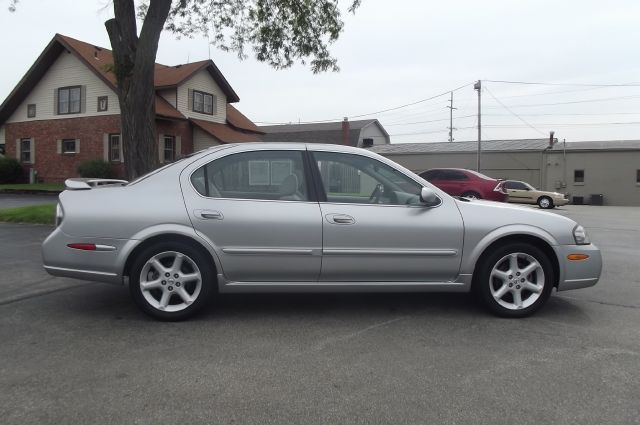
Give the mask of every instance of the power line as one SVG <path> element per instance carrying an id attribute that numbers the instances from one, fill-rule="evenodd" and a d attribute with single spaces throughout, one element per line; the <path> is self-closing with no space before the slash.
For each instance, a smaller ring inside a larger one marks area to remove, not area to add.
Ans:
<path id="1" fill-rule="evenodd" d="M 589 99 L 577 101 L 560 102 L 550 103 L 527 104 L 513 105 L 510 107 L 515 108 L 526 107 L 549 106 L 576 104 L 607 101 L 615 100 L 630 99 L 635 99 L 640 98 L 640 95 L 632 95 L 630 96 L 623 96 L 606 98 L 594 99 Z M 498 108 L 498 106 L 489 106 L 486 108 Z"/>
<path id="2" fill-rule="evenodd" d="M 346 115 L 349 119 L 358 118 L 394 111 L 429 101 L 449 94 L 449 93 L 457 91 L 470 85 L 470 82 L 453 89 L 445 91 L 436 95 L 423 99 L 402 105 L 377 111 L 363 114 L 353 115 Z M 301 121 L 296 124 L 309 124 L 329 122 L 342 121 L 342 118 L 332 118 L 334 119 L 329 119 L 306 121 Z M 261 121 L 254 121 L 254 123 L 276 125 L 291 124 L 295 124 L 297 123 L 285 122 L 278 123 Z"/>
<path id="3" fill-rule="evenodd" d="M 510 109 L 509 107 L 504 104 L 496 97 L 493 94 L 486 86 L 485 88 L 486 90 L 494 100 L 495 100 L 503 107 L 513 115 L 528 126 L 529 127 L 539 133 L 543 135 L 547 135 L 546 134 L 537 128 L 532 125 L 523 118 L 521 117 Z"/>
<path id="4" fill-rule="evenodd" d="M 420 124 L 436 122 L 449 121 L 449 118 L 445 118 L 441 119 L 423 121 L 409 122 L 401 123 L 385 124 L 385 127 L 395 126 L 402 125 L 409 125 Z M 476 117 L 476 114 L 472 114 L 474 115 L 469 115 L 456 117 L 456 119 L 462 119 L 472 117 Z"/>
<path id="5" fill-rule="evenodd" d="M 633 83 L 611 84 L 600 84 L 578 83 L 556 83 L 534 82 L 517 81 L 497 80 L 482 80 L 485 81 L 495 83 L 511 84 L 532 85 L 559 86 L 565 86 L 588 87 L 640 87 L 640 83 Z"/>
<path id="6" fill-rule="evenodd" d="M 620 125 L 640 125 L 640 121 L 636 121 L 632 122 L 609 122 L 587 123 L 553 123 L 537 124 L 539 125 L 559 127 L 568 126 L 597 126 Z M 504 124 L 496 124 L 492 125 L 488 125 L 488 127 L 497 128 L 523 128 L 525 127 L 520 125 Z"/>

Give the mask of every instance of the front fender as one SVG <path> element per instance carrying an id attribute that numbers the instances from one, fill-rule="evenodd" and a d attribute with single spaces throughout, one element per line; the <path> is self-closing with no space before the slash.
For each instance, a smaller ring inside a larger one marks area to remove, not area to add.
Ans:
<path id="1" fill-rule="evenodd" d="M 492 244 L 498 240 L 508 236 L 521 235 L 525 235 L 535 237 L 544 241 L 552 247 L 557 246 L 558 242 L 549 232 L 539 227 L 529 225 L 517 224 L 507 225 L 495 229 L 488 233 L 483 235 L 476 232 L 466 231 L 465 234 L 463 256 L 461 271 L 462 274 L 473 274 L 476 263 L 484 251 Z"/>

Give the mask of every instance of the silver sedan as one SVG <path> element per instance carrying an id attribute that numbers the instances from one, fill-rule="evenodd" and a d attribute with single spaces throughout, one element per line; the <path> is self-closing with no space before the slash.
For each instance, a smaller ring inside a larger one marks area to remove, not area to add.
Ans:
<path id="1" fill-rule="evenodd" d="M 429 291 L 467 292 L 472 290 L 491 312 L 506 317 L 524 317 L 541 308 L 552 292 L 596 285 L 601 273 L 601 253 L 591 242 L 582 226 L 565 217 L 541 211 L 480 200 L 454 199 L 400 165 L 367 150 L 333 145 L 257 144 L 220 145 L 172 163 L 132 182 L 68 180 L 59 199 L 56 228 L 43 244 L 44 268 L 52 275 L 129 285 L 134 302 L 145 312 L 161 320 L 182 320 L 202 309 L 216 292 Z"/>

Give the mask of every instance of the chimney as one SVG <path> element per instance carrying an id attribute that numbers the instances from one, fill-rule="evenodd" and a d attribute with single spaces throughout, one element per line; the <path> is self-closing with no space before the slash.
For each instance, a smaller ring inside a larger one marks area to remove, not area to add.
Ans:
<path id="1" fill-rule="evenodd" d="M 549 148 L 552 148 L 555 143 L 557 143 L 557 139 L 554 138 L 555 131 L 550 131 L 549 142 Z"/>
<path id="2" fill-rule="evenodd" d="M 350 126 L 349 124 L 348 117 L 344 117 L 344 119 L 342 123 L 342 144 L 345 145 L 349 145 L 349 140 Z"/>

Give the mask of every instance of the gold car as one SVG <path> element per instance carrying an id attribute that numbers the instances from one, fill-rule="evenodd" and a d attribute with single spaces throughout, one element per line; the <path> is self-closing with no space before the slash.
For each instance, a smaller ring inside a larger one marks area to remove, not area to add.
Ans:
<path id="1" fill-rule="evenodd" d="M 547 209 L 551 209 L 557 206 L 566 205 L 569 201 L 565 195 L 555 192 L 542 191 L 535 188 L 529 184 L 521 181 L 508 180 L 503 184 L 508 193 L 508 202 L 515 203 L 537 204 L 540 208 Z"/>

